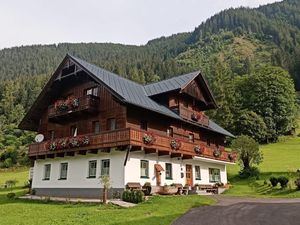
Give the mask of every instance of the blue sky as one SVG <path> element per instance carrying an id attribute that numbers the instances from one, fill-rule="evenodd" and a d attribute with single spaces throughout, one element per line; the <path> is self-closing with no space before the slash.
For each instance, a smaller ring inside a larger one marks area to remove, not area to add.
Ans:
<path id="1" fill-rule="evenodd" d="M 15 46 L 37 44 L 46 44 L 68 42 L 108 42 L 141 45 L 154 38 L 165 36 L 180 32 L 191 31 L 202 22 L 219 11 L 232 7 L 246 6 L 251 7 L 255 7 L 265 4 L 274 2 L 277 0 L 125 0 L 109 0 L 105 1 L 101 0 L 49 0 L 0 0 L 0 27 L 1 31 L 0 40 L 0 49 Z"/>

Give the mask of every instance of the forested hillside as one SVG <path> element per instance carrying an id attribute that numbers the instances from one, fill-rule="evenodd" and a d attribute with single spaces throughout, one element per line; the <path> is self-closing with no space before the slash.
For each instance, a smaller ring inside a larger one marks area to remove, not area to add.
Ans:
<path id="1" fill-rule="evenodd" d="M 200 69 L 204 72 L 212 88 L 220 108 L 208 114 L 221 125 L 235 134 L 247 134 L 261 142 L 276 141 L 280 135 L 288 133 L 294 126 L 294 121 L 296 113 L 294 86 L 300 91 L 300 0 L 286 0 L 285 1 L 264 6 L 254 9 L 242 8 L 225 10 L 212 17 L 198 27 L 192 32 L 182 33 L 149 41 L 145 46 L 138 46 L 104 43 L 90 43 L 24 46 L 0 50 L 0 166 L 5 166 L 16 163 L 20 157 L 26 157 L 26 150 L 24 146 L 32 140 L 33 134 L 17 130 L 17 125 L 34 100 L 49 77 L 67 52 L 142 84 L 149 83 L 168 78 L 172 76 Z M 258 87 L 257 92 L 262 95 L 252 95 L 252 89 Z M 11 162 L 4 162 L 10 158 Z"/>

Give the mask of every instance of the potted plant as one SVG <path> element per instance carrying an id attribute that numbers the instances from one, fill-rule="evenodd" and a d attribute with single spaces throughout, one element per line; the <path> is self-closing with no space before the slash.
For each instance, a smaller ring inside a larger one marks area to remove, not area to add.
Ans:
<path id="1" fill-rule="evenodd" d="M 153 134 L 149 133 L 145 133 L 143 137 L 143 140 L 144 144 L 148 145 L 152 145 L 155 141 L 155 138 Z"/>
<path id="2" fill-rule="evenodd" d="M 145 195 L 149 196 L 151 194 L 152 188 L 151 183 L 150 182 L 146 182 L 143 186 L 144 192 Z"/>
<path id="3" fill-rule="evenodd" d="M 202 154 L 204 151 L 204 146 L 202 146 L 196 145 L 194 148 L 195 153 L 200 154 Z"/>
<path id="4" fill-rule="evenodd" d="M 218 157 L 217 158 L 221 156 L 221 152 L 219 148 L 216 148 L 213 152 L 214 157 Z"/>
<path id="5" fill-rule="evenodd" d="M 181 141 L 177 139 L 173 139 L 170 141 L 170 145 L 173 150 L 178 150 L 181 146 Z"/>
<path id="6" fill-rule="evenodd" d="M 51 151 L 55 151 L 57 148 L 57 143 L 54 141 L 53 141 L 49 143 L 48 149 Z"/>

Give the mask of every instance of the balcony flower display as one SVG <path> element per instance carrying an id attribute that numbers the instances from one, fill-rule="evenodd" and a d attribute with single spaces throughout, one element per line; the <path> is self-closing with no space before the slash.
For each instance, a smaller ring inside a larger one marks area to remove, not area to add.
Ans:
<path id="1" fill-rule="evenodd" d="M 200 154 L 202 154 L 204 152 L 205 148 L 206 147 L 202 146 L 196 145 L 194 148 L 195 153 Z"/>
<path id="2" fill-rule="evenodd" d="M 74 109 L 78 107 L 79 107 L 79 99 L 74 97 L 75 96 L 71 96 L 66 99 L 62 100 L 57 100 L 54 105 L 54 106 L 57 111 L 65 111 Z"/>
<path id="3" fill-rule="evenodd" d="M 235 161 L 237 157 L 237 153 L 233 152 L 230 152 L 228 155 L 228 159 L 232 161 Z"/>
<path id="4" fill-rule="evenodd" d="M 62 138 L 64 139 L 60 139 L 58 142 L 58 149 L 66 149 L 68 147 L 69 143 L 69 139 L 67 138 Z"/>
<path id="5" fill-rule="evenodd" d="M 194 113 L 191 115 L 191 119 L 194 121 L 197 121 L 202 120 L 202 113 Z"/>
<path id="6" fill-rule="evenodd" d="M 144 144 L 148 145 L 152 145 L 155 141 L 156 140 L 153 134 L 149 133 L 145 133 L 143 137 L 143 140 Z"/>
<path id="7" fill-rule="evenodd" d="M 50 151 L 55 151 L 57 148 L 57 144 L 54 140 L 53 142 L 50 142 L 48 148 Z"/>
<path id="8" fill-rule="evenodd" d="M 214 157 L 218 157 L 217 158 L 221 156 L 221 152 L 219 148 L 215 148 L 217 149 L 214 149 L 213 153 Z"/>
<path id="9" fill-rule="evenodd" d="M 170 145 L 173 150 L 178 150 L 181 146 L 181 141 L 177 139 L 173 139 L 170 141 Z"/>

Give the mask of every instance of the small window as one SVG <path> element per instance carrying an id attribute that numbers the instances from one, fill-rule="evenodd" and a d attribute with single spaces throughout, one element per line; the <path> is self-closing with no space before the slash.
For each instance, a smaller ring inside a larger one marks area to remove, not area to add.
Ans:
<path id="1" fill-rule="evenodd" d="M 141 160 L 140 168 L 141 170 L 140 169 L 141 173 L 141 178 L 149 178 L 149 162 L 145 160 Z"/>
<path id="2" fill-rule="evenodd" d="M 166 170 L 165 171 L 166 179 L 172 179 L 172 164 L 170 163 L 166 163 L 165 165 L 166 167 L 165 168 Z"/>
<path id="3" fill-rule="evenodd" d="M 194 135 L 195 134 L 191 133 L 189 135 L 189 142 L 194 142 Z"/>
<path id="4" fill-rule="evenodd" d="M 76 137 L 77 135 L 77 126 L 76 125 L 72 125 L 70 128 L 70 136 L 72 137 Z"/>
<path id="5" fill-rule="evenodd" d="M 147 131 L 148 127 L 148 122 L 144 120 L 141 121 L 141 127 L 140 125 L 141 129 L 142 130 L 143 130 Z"/>
<path id="6" fill-rule="evenodd" d="M 98 87 L 94 87 L 92 88 L 86 89 L 85 93 L 86 91 L 86 95 L 89 95 L 98 96 Z"/>
<path id="7" fill-rule="evenodd" d="M 221 182 L 220 169 L 210 168 L 209 169 L 209 182 L 216 183 Z"/>
<path id="8" fill-rule="evenodd" d="M 52 140 L 55 138 L 55 131 L 53 130 L 51 130 L 47 133 L 49 133 L 49 139 Z"/>
<path id="9" fill-rule="evenodd" d="M 45 165 L 44 166 L 44 176 L 43 180 L 50 180 L 51 166 L 51 164 L 47 164 Z"/>
<path id="10" fill-rule="evenodd" d="M 167 129 L 167 136 L 172 137 L 173 137 L 173 127 L 172 129 L 171 127 Z"/>
<path id="11" fill-rule="evenodd" d="M 88 178 L 96 178 L 97 162 L 97 160 L 91 160 L 93 161 L 89 161 L 89 167 L 88 174 Z"/>
<path id="12" fill-rule="evenodd" d="M 100 133 L 100 125 L 99 121 L 93 121 L 93 123 L 92 124 L 94 133 L 96 134 Z"/>
<path id="13" fill-rule="evenodd" d="M 195 166 L 195 179 L 197 180 L 201 180 L 201 171 L 200 166 Z"/>
<path id="14" fill-rule="evenodd" d="M 102 160 L 101 163 L 101 176 L 109 176 L 110 164 L 110 160 L 108 159 L 104 160 Z"/>
<path id="15" fill-rule="evenodd" d="M 68 167 L 68 163 L 61 163 L 60 166 L 60 180 L 65 180 L 67 179 Z"/>
<path id="16" fill-rule="evenodd" d="M 116 128 L 116 119 L 114 118 L 110 118 L 109 120 L 108 118 L 107 125 L 108 130 L 115 130 Z"/>

